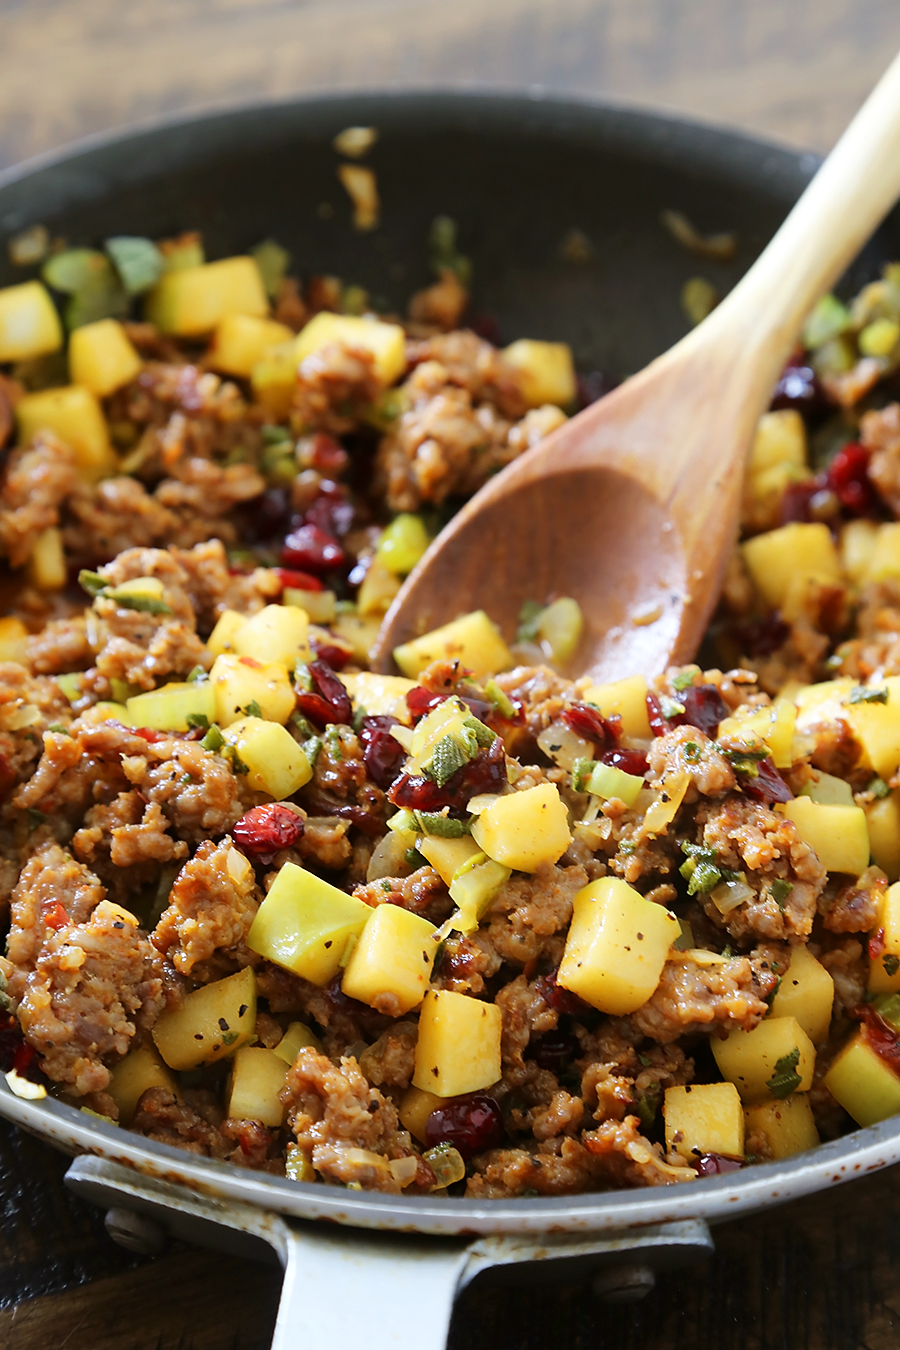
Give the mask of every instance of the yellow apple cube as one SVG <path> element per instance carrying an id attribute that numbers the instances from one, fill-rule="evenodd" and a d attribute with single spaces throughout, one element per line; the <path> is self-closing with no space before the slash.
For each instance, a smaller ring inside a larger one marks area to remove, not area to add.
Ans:
<path id="1" fill-rule="evenodd" d="M 380 675 L 373 672 L 363 671 L 356 674 L 346 674 L 341 677 L 351 698 L 355 711 L 362 709 L 369 715 L 392 715 L 405 726 L 410 726 L 412 721 L 405 695 L 416 686 L 415 681 L 399 676 Z"/>
<path id="2" fill-rule="evenodd" d="M 500 797 L 478 816 L 472 828 L 472 837 L 487 857 L 514 870 L 533 872 L 543 863 L 556 863 L 571 843 L 567 811 L 555 784 L 548 783 Z"/>
<path id="3" fill-rule="evenodd" d="M 308 618 L 303 609 L 271 603 L 249 618 L 236 632 L 233 639 L 236 652 L 241 656 L 254 658 L 264 664 L 278 662 L 293 670 L 298 662 L 308 661 L 310 653 L 308 638 Z"/>
<path id="4" fill-rule="evenodd" d="M 119 1122 L 126 1127 L 130 1125 L 141 1097 L 149 1088 L 160 1088 L 178 1097 L 180 1093 L 176 1081 L 164 1063 L 152 1042 L 147 1042 L 129 1052 L 115 1067 L 106 1090 L 115 1102 L 119 1116 Z"/>
<path id="5" fill-rule="evenodd" d="M 301 1049 L 310 1048 L 323 1054 L 323 1046 L 319 1038 L 304 1024 L 300 1022 L 293 1022 L 288 1027 L 279 1043 L 273 1048 L 273 1052 L 289 1066 L 293 1065 L 297 1055 Z"/>
<path id="6" fill-rule="evenodd" d="M 663 1108 L 667 1152 L 677 1152 L 689 1163 L 702 1154 L 714 1153 L 728 1157 L 744 1158 L 744 1114 L 739 1094 L 732 1083 L 713 1083 L 671 1087 L 666 1089 Z"/>
<path id="7" fill-rule="evenodd" d="M 875 864 L 884 871 L 890 882 L 896 882 L 900 876 L 900 792 L 894 790 L 886 797 L 874 801 L 865 807 L 871 852 Z"/>
<path id="8" fill-rule="evenodd" d="M 28 631 L 24 623 L 16 617 L 8 616 L 0 619 L 0 661 L 23 663 L 26 659 Z"/>
<path id="9" fill-rule="evenodd" d="M 354 659 L 362 664 L 368 664 L 381 626 L 381 618 L 377 616 L 364 618 L 356 613 L 339 613 L 331 626 L 336 636 L 348 643 L 353 652 Z"/>
<path id="10" fill-rule="evenodd" d="M 845 715 L 875 772 L 885 779 L 890 778 L 900 765 L 900 677 L 894 676 L 878 680 L 873 692 L 887 691 L 887 702 L 865 701 L 851 702 L 853 691 L 847 696 Z"/>
<path id="11" fill-rule="evenodd" d="M 646 899 L 620 879 L 605 876 L 583 888 L 574 897 L 572 918 L 557 978 L 559 983 L 601 1011 L 616 1015 L 633 1012 L 644 1004 L 657 987 L 670 949 L 682 932 L 677 918 L 662 906 Z"/>
<path id="12" fill-rule="evenodd" d="M 296 705 L 296 697 L 289 679 L 286 666 L 279 662 L 263 664 L 252 657 L 225 654 L 217 657 L 210 673 L 210 682 L 215 694 L 216 722 L 224 728 L 244 716 L 259 716 L 273 722 L 286 723 Z"/>
<path id="13" fill-rule="evenodd" d="M 416 1139 L 423 1144 L 427 1144 L 426 1124 L 429 1117 L 435 1109 L 443 1104 L 444 1099 L 435 1093 L 410 1086 L 401 1098 L 398 1112 L 401 1125 Z"/>
<path id="14" fill-rule="evenodd" d="M 482 853 L 479 846 L 470 835 L 466 835 L 459 838 L 442 838 L 435 836 L 425 836 L 418 840 L 416 847 L 431 865 L 448 887 L 452 884 L 459 869 L 472 858 Z"/>
<path id="15" fill-rule="evenodd" d="M 870 850 L 865 811 L 856 806 L 826 805 L 814 802 L 806 797 L 799 797 L 778 807 L 795 825 L 800 836 L 816 853 L 823 866 L 830 872 L 846 873 L 855 877 L 860 875 L 869 865 Z"/>
<path id="16" fill-rule="evenodd" d="M 286 863 L 282 867 L 256 914 L 246 944 L 257 953 L 317 985 L 324 986 L 339 972 L 349 937 L 359 937 L 373 911 L 368 905 L 293 863 Z"/>
<path id="17" fill-rule="evenodd" d="M 808 1095 L 795 1093 L 782 1101 L 772 1101 L 745 1108 L 746 1133 L 764 1137 L 768 1156 L 776 1160 L 804 1152 L 817 1146 L 820 1141 Z"/>
<path id="18" fill-rule="evenodd" d="M 585 700 L 596 705 L 604 717 L 619 716 L 622 722 L 622 730 L 626 736 L 649 740 L 652 734 L 649 722 L 647 703 L 648 686 L 645 677 L 637 675 L 607 684 L 590 687 L 585 694 Z"/>
<path id="19" fill-rule="evenodd" d="M 29 580 L 39 590 L 48 591 L 61 590 L 67 583 L 67 571 L 62 534 L 57 527 L 48 527 L 37 536 L 28 559 L 27 568 Z"/>
<path id="20" fill-rule="evenodd" d="M 882 950 L 876 958 L 870 960 L 868 990 L 872 993 L 900 992 L 900 881 L 890 886 L 885 894 L 875 926 L 876 932 L 880 932 L 883 942 Z"/>
<path id="21" fill-rule="evenodd" d="M 388 569 L 375 557 L 371 561 L 357 595 L 357 608 L 361 617 L 384 616 L 402 587 L 401 577 Z"/>
<path id="22" fill-rule="evenodd" d="M 756 709 L 742 708 L 720 723 L 717 736 L 719 742 L 738 749 L 742 743 L 751 748 L 754 742 L 767 746 L 776 768 L 790 768 L 793 762 L 793 745 L 797 713 L 795 703 L 780 697 L 772 706 Z"/>
<path id="23" fill-rule="evenodd" d="M 232 1119 L 258 1121 L 268 1127 L 279 1128 L 283 1121 L 285 1107 L 278 1096 L 285 1082 L 289 1066 L 273 1050 L 255 1046 L 243 1046 L 234 1055 L 231 1085 L 226 1115 Z"/>
<path id="24" fill-rule="evenodd" d="M 373 371 L 384 385 L 392 385 L 406 370 L 406 342 L 404 330 L 400 325 L 360 317 L 339 315 L 324 310 L 313 317 L 301 331 L 295 341 L 294 355 L 297 365 L 326 346 L 337 343 L 346 348 L 370 353 L 373 359 Z"/>
<path id="25" fill-rule="evenodd" d="M 255 259 L 248 256 L 239 256 L 180 270 L 166 272 L 147 297 L 146 317 L 164 333 L 182 337 L 198 337 L 210 333 L 225 315 L 236 314 L 264 317 L 268 315 L 269 307 L 264 285 Z"/>
<path id="26" fill-rule="evenodd" d="M 827 1039 L 831 1021 L 834 992 L 833 978 L 824 966 L 802 945 L 790 949 L 790 963 L 786 972 L 780 970 L 781 980 L 771 1004 L 771 1014 L 773 1018 L 794 1017 L 815 1046 L 823 1044 Z"/>
<path id="27" fill-rule="evenodd" d="M 71 378 L 75 384 L 83 386 L 100 398 L 105 398 L 137 377 L 142 368 L 142 360 L 119 320 L 109 318 L 83 325 L 72 332 L 69 342 L 69 363 Z"/>
<path id="28" fill-rule="evenodd" d="M 228 1057 L 256 1037 L 256 978 L 252 968 L 246 967 L 237 973 L 201 987 L 188 994 L 179 1008 L 164 1011 L 152 1030 L 153 1039 L 165 1063 L 172 1069 L 183 1071 Z"/>
<path id="29" fill-rule="evenodd" d="M 413 1086 L 442 1098 L 453 1097 L 486 1088 L 499 1080 L 501 1073 L 501 1049 L 502 1015 L 499 1007 L 466 995 L 444 990 L 426 993 L 420 1013 Z"/>
<path id="30" fill-rule="evenodd" d="M 423 918 L 396 905 L 382 904 L 372 911 L 346 966 L 342 979 L 342 990 L 347 996 L 395 1016 L 404 1014 L 419 1004 L 425 995 L 438 949 L 435 926 Z"/>
<path id="31" fill-rule="evenodd" d="M 879 526 L 863 580 L 867 582 L 877 582 L 900 576 L 900 522 L 889 522 Z"/>
<path id="32" fill-rule="evenodd" d="M 839 584 L 842 578 L 839 558 L 828 527 L 821 523 L 806 524 L 794 523 L 749 539 L 741 546 L 745 562 L 754 584 L 767 605 L 773 608 L 780 608 L 797 575 L 821 577 Z"/>
<path id="33" fill-rule="evenodd" d="M 869 579 L 870 571 L 879 537 L 881 528 L 872 521 L 864 519 L 850 521 L 842 527 L 839 539 L 839 548 L 842 567 L 845 573 L 855 585 L 860 586 Z M 900 566 L 900 550 L 898 550 L 898 566 Z"/>
<path id="34" fill-rule="evenodd" d="M 519 339 L 503 350 L 504 359 L 518 370 L 523 393 L 530 407 L 539 407 L 548 403 L 564 407 L 574 402 L 577 392 L 575 371 L 571 350 L 567 343 Z"/>
<path id="35" fill-rule="evenodd" d="M 303 749 L 280 723 L 256 717 L 244 717 L 230 724 L 223 733 L 227 742 L 233 749 L 247 772 L 247 783 L 254 790 L 267 793 L 279 802 L 288 799 L 312 778 L 313 771 Z"/>
<path id="36" fill-rule="evenodd" d="M 237 635 L 247 621 L 247 616 L 233 610 L 226 609 L 218 619 L 206 644 L 214 656 L 237 653 L 236 641 Z"/>
<path id="37" fill-rule="evenodd" d="M 207 357 L 207 361 L 212 368 L 223 373 L 248 378 L 252 375 L 254 368 L 272 348 L 292 342 L 294 337 L 292 330 L 285 325 L 269 319 L 241 313 L 229 313 L 220 319 L 214 331 Z"/>
<path id="38" fill-rule="evenodd" d="M 825 1087 L 858 1124 L 863 1127 L 877 1123 L 900 1112 L 900 1078 L 872 1046 L 862 1029 L 854 1034 L 836 1057 L 823 1080 Z"/>
<path id="39" fill-rule="evenodd" d="M 805 425 L 799 412 L 791 408 L 766 413 L 759 420 L 747 467 L 750 475 L 784 464 L 789 464 L 798 468 L 805 468 L 807 464 L 807 445 Z"/>
<path id="40" fill-rule="evenodd" d="M 202 726 L 202 719 L 209 723 L 215 720 L 215 697 L 211 682 L 204 681 L 167 684 L 156 690 L 137 695 L 126 701 L 128 725 L 162 731 L 186 731 L 192 726 Z"/>
<path id="41" fill-rule="evenodd" d="M 775 1017 L 769 1016 L 751 1031 L 734 1030 L 724 1039 L 712 1038 L 711 1047 L 719 1069 L 725 1079 L 735 1084 L 743 1101 L 749 1104 L 786 1097 L 793 1091 L 808 1092 L 812 1084 L 816 1053 L 813 1043 L 793 1016 Z"/>
<path id="42" fill-rule="evenodd" d="M 434 660 L 459 660 L 478 680 L 511 667 L 513 658 L 497 627 L 482 609 L 466 615 L 431 632 L 398 647 L 393 651 L 394 658 L 403 675 L 413 680 Z"/>
<path id="43" fill-rule="evenodd" d="M 0 362 L 29 360 L 57 351 L 63 346 L 63 329 L 57 312 L 49 293 L 41 281 L 35 280 L 0 289 Z"/>
<path id="44" fill-rule="evenodd" d="M 298 377 L 298 364 L 295 353 L 295 338 L 269 350 L 255 365 L 251 374 L 251 384 L 254 396 L 273 420 L 280 421 L 288 417 Z"/>
<path id="45" fill-rule="evenodd" d="M 55 434 L 73 450 L 79 471 L 89 482 L 117 472 L 117 461 L 111 446 L 107 425 L 96 395 L 81 385 L 73 384 L 28 394 L 21 398 L 15 410 L 20 442 L 27 446 L 40 431 L 49 431 Z"/>

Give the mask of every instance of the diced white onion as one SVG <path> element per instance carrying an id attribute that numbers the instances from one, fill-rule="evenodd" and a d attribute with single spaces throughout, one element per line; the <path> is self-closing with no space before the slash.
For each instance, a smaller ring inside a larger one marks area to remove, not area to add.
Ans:
<path id="1" fill-rule="evenodd" d="M 411 1184 L 415 1177 L 418 1169 L 418 1159 L 414 1156 L 390 1160 L 389 1165 L 390 1170 L 396 1182 L 403 1188 Z"/>
<path id="2" fill-rule="evenodd" d="M 743 903 L 753 897 L 754 893 L 752 889 L 743 882 L 738 880 L 729 880 L 722 882 L 711 891 L 710 897 L 721 914 L 726 915 Z"/>

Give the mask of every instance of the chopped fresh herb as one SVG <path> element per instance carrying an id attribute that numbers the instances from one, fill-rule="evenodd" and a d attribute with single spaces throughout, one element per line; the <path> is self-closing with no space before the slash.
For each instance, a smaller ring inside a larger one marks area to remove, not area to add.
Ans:
<path id="1" fill-rule="evenodd" d="M 295 670 L 295 687 L 298 692 L 313 692 L 314 688 L 314 683 L 311 673 L 307 664 L 301 662 L 296 665 Z"/>
<path id="2" fill-rule="evenodd" d="M 228 1031 L 222 1034 L 222 1042 L 225 1047 L 230 1046 L 235 1043 L 238 1038 L 239 1033 L 234 1031 Z"/>
<path id="3" fill-rule="evenodd" d="M 876 798 L 881 799 L 890 795 L 890 789 L 887 783 L 880 777 L 876 775 L 869 783 L 866 790 Z"/>
<path id="4" fill-rule="evenodd" d="M 732 948 L 730 944 L 728 944 L 722 949 L 721 955 L 727 958 L 731 958 L 733 954 Z"/>
<path id="5" fill-rule="evenodd" d="M 698 670 L 698 667 L 693 667 L 688 670 L 681 672 L 672 679 L 672 686 L 678 692 L 683 692 L 693 686 L 695 676 Z"/>
<path id="6" fill-rule="evenodd" d="M 440 813 L 422 812 L 416 812 L 416 818 L 422 833 L 442 838 L 458 838 L 470 833 L 470 827 L 468 823 L 444 815 Z"/>
<path id="7" fill-rule="evenodd" d="M 316 735 L 315 729 L 312 724 L 299 712 L 295 712 L 290 719 L 291 726 L 294 726 L 301 736 L 308 738 Z"/>
<path id="8" fill-rule="evenodd" d="M 389 895 L 392 891 L 392 887 L 391 882 L 385 879 L 381 881 L 381 887 L 382 891 Z"/>
<path id="9" fill-rule="evenodd" d="M 849 692 L 849 704 L 866 703 L 874 703 L 887 704 L 889 700 L 889 691 L 887 687 L 877 688 L 870 688 L 862 686 L 856 686 Z"/>
<path id="10" fill-rule="evenodd" d="M 339 726 L 332 725 L 327 728 L 324 736 L 321 741 L 327 747 L 329 755 L 333 761 L 338 763 L 343 762 L 344 757 L 343 750 L 343 745 Z"/>
<path id="11" fill-rule="evenodd" d="M 209 751 L 219 751 L 225 744 L 225 740 L 219 727 L 214 724 L 212 724 L 200 743 L 203 748 Z"/>
<path id="12" fill-rule="evenodd" d="M 794 888 L 793 883 L 781 878 L 775 878 L 772 882 L 770 888 L 772 896 L 782 911 L 786 900 Z"/>
<path id="13" fill-rule="evenodd" d="M 696 859 L 715 864 L 717 863 L 718 856 L 715 850 L 702 845 L 693 843 L 687 840 L 683 840 L 680 845 L 681 850 L 687 857 Z"/>
<path id="14" fill-rule="evenodd" d="M 201 683 L 206 682 L 209 678 L 208 672 L 201 665 L 197 665 L 192 668 L 187 677 L 187 683 Z"/>
<path id="15" fill-rule="evenodd" d="M 495 738 L 495 733 L 481 721 L 473 715 L 466 718 L 463 724 L 466 729 L 474 734 L 477 746 L 477 748 L 486 748 L 492 745 Z"/>
<path id="16" fill-rule="evenodd" d="M 506 719 L 512 719 L 515 715 L 515 707 L 511 701 L 495 680 L 491 679 L 487 683 L 484 688 L 485 697 L 494 705 L 501 716 Z"/>
<path id="17" fill-rule="evenodd" d="M 208 731 L 210 727 L 209 720 L 206 715 L 197 713 L 191 713 L 186 716 L 186 724 L 189 729 L 198 729 Z"/>
<path id="18" fill-rule="evenodd" d="M 95 597 L 103 592 L 107 589 L 109 584 L 106 579 L 96 572 L 91 571 L 87 569 L 81 569 L 78 576 L 78 580 L 81 587 L 91 596 Z"/>
<path id="19" fill-rule="evenodd" d="M 574 761 L 571 771 L 572 785 L 574 792 L 587 792 L 587 783 L 598 761 L 585 758 L 579 758 Z"/>
<path id="20" fill-rule="evenodd" d="M 636 842 L 627 839 L 626 841 L 620 842 L 618 850 L 620 854 L 630 856 L 634 854 L 636 850 Z"/>
<path id="21" fill-rule="evenodd" d="M 71 737 L 71 733 L 62 723 L 53 723 L 46 728 L 50 732 Z"/>
<path id="22" fill-rule="evenodd" d="M 130 593 L 120 594 L 116 591 L 106 591 L 103 598 L 110 599 L 120 608 L 157 615 L 167 615 L 172 613 L 171 607 L 163 600 L 155 596 Z"/>
<path id="23" fill-rule="evenodd" d="M 661 713 L 667 720 L 672 719 L 683 714 L 686 710 L 684 704 L 664 694 L 659 694 L 658 699 Z"/>
<path id="24" fill-rule="evenodd" d="M 431 761 L 426 770 L 429 776 L 439 787 L 443 787 L 452 776 L 472 758 L 455 737 L 449 735 L 442 738 L 434 748 Z"/>
<path id="25" fill-rule="evenodd" d="M 414 847 L 412 847 L 405 852 L 405 860 L 407 865 L 415 870 L 427 865 L 427 861 L 419 851 Z"/>
<path id="26" fill-rule="evenodd" d="M 689 740 L 682 748 L 682 755 L 685 761 L 690 764 L 696 764 L 700 762 L 701 756 L 701 749 L 698 743 Z"/>
<path id="27" fill-rule="evenodd" d="M 368 714 L 364 707 L 360 706 L 354 711 L 352 724 L 355 731 L 359 733 Z"/>
<path id="28" fill-rule="evenodd" d="M 47 822 L 49 818 L 46 814 L 37 808 L 29 807 L 26 810 L 32 829 L 36 829 Z"/>
<path id="29" fill-rule="evenodd" d="M 233 772 L 237 775 L 242 776 L 249 774 L 249 768 L 241 759 L 237 751 L 234 747 L 229 747 L 227 753 L 232 765 Z"/>
<path id="30" fill-rule="evenodd" d="M 246 716 L 262 719 L 262 712 L 260 706 L 256 700 L 251 700 L 242 710 Z"/>
<path id="31" fill-rule="evenodd" d="M 646 1131 L 653 1126 L 659 1107 L 661 1095 L 660 1083 L 656 1082 L 640 1095 L 637 1101 L 637 1111 L 643 1127 Z"/>
<path id="32" fill-rule="evenodd" d="M 770 1009 L 775 998 L 782 983 L 782 979 L 779 975 L 776 979 L 775 985 L 768 995 L 766 995 L 763 1001 L 767 1003 Z"/>
<path id="33" fill-rule="evenodd" d="M 640 1062 L 643 1067 L 649 1067 L 652 1062 L 651 1057 L 641 1052 L 638 1052 L 637 1056 Z"/>
<path id="34" fill-rule="evenodd" d="M 521 607 L 519 615 L 519 624 L 516 635 L 516 642 L 532 642 L 537 641 L 540 617 L 543 612 L 544 607 L 535 601 L 525 601 Z"/>
<path id="35" fill-rule="evenodd" d="M 723 878 L 723 875 L 719 868 L 707 862 L 693 859 L 688 859 L 681 869 L 682 875 L 686 875 L 683 868 L 690 867 L 691 871 L 689 876 L 688 893 L 691 896 L 708 893 L 716 887 Z"/>
<path id="36" fill-rule="evenodd" d="M 321 738 L 317 736 L 312 736 L 302 742 L 301 747 L 308 762 L 311 768 L 314 767 L 317 758 L 322 748 L 323 743 Z"/>
<path id="37" fill-rule="evenodd" d="M 900 969 L 900 958 L 895 954 L 885 954 L 882 958 L 882 962 L 885 972 L 889 977 L 893 977 Z"/>
<path id="38" fill-rule="evenodd" d="M 771 1094 L 779 1100 L 785 1099 L 800 1086 L 802 1079 L 796 1071 L 800 1056 L 800 1049 L 796 1046 L 790 1053 L 780 1058 L 776 1063 L 773 1075 L 766 1084 Z"/>

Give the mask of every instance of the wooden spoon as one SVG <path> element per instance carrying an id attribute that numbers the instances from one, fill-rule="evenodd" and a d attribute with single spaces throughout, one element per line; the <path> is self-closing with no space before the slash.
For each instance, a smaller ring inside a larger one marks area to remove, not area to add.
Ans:
<path id="1" fill-rule="evenodd" d="M 732 292 L 698 328 L 636 376 L 582 412 L 490 480 L 447 525 L 407 580 L 381 626 L 373 669 L 390 671 L 393 647 L 475 608 L 484 608 L 511 640 L 523 602 L 557 593 L 574 597 L 581 606 L 586 628 L 573 668 L 605 680 L 639 672 L 650 675 L 693 657 L 715 604 L 737 530 L 743 469 L 756 424 L 812 306 L 835 282 L 900 194 L 900 56 L 889 68 L 768 246 Z"/>

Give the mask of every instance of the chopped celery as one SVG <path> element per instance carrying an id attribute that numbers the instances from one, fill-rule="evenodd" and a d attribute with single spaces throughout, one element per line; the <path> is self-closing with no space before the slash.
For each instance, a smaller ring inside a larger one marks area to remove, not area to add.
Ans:
<path id="1" fill-rule="evenodd" d="M 846 331 L 851 322 L 850 312 L 834 295 L 828 294 L 820 299 L 804 325 L 802 336 L 804 345 L 809 349 L 815 349 Z"/>
<path id="2" fill-rule="evenodd" d="M 587 783 L 587 791 L 606 800 L 614 797 L 624 802 L 626 806 L 633 806 L 645 784 L 645 778 L 629 774 L 616 767 L 600 763 L 593 768 Z"/>
<path id="3" fill-rule="evenodd" d="M 894 993 L 877 995 L 873 1001 L 879 1016 L 900 1035 L 900 994 Z"/>
<path id="4" fill-rule="evenodd" d="M 395 517 L 385 530 L 378 545 L 375 557 L 389 572 L 401 576 L 409 574 L 427 550 L 430 540 L 422 517 L 407 512 Z"/>
<path id="5" fill-rule="evenodd" d="M 267 239 L 254 247 L 251 251 L 262 276 L 265 289 L 270 298 L 274 298 L 291 262 L 291 254 L 274 240 Z"/>
<path id="6" fill-rule="evenodd" d="M 118 236 L 107 239 L 104 246 L 128 295 L 132 296 L 141 294 L 155 285 L 164 269 L 163 255 L 152 241 L 144 237 Z"/>
<path id="7" fill-rule="evenodd" d="M 104 318 L 125 316 L 128 309 L 128 298 L 109 259 L 100 251 L 85 249 L 73 249 L 53 256 L 42 267 L 42 276 L 47 284 L 70 296 L 65 313 L 66 326 L 70 330 Z"/>

